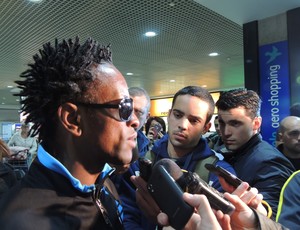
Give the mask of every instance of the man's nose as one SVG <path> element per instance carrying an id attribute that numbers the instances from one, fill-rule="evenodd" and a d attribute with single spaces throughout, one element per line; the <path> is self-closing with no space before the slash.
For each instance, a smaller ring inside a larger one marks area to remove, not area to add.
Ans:
<path id="1" fill-rule="evenodd" d="M 186 119 L 182 118 L 180 121 L 179 125 L 178 123 L 178 128 L 183 129 L 183 130 L 187 129 L 189 123 L 188 119 Z"/>
<path id="2" fill-rule="evenodd" d="M 131 118 L 128 122 L 131 124 L 129 125 L 135 128 L 133 129 L 137 129 L 139 127 L 140 123 L 140 122 L 137 115 L 133 112 L 131 116 Z"/>

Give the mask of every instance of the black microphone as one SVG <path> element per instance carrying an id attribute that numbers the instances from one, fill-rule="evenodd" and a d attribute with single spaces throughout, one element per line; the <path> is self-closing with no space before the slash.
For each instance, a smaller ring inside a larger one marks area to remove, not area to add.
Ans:
<path id="1" fill-rule="evenodd" d="M 152 172 L 161 165 L 165 168 L 167 172 L 171 175 L 174 180 L 176 181 L 181 177 L 183 176 L 183 173 L 180 167 L 172 160 L 167 158 L 163 158 L 155 163 L 152 169 Z"/>
<path id="2" fill-rule="evenodd" d="M 183 191 L 175 181 L 169 172 L 176 176 L 181 176 L 176 174 L 178 170 L 173 171 L 174 167 L 168 167 L 171 165 L 163 160 L 154 165 L 151 171 L 151 174 L 148 180 L 147 189 L 162 211 L 167 214 L 169 223 L 173 228 L 178 229 L 183 229 L 186 224 L 194 212 L 194 208 L 188 204 L 183 200 Z"/>
<path id="3" fill-rule="evenodd" d="M 170 175 L 173 178 L 177 185 L 179 185 L 183 191 L 188 192 L 194 194 L 202 194 L 206 196 L 212 208 L 216 210 L 221 210 L 225 214 L 231 215 L 235 211 L 235 206 L 225 199 L 222 193 L 210 186 L 195 173 L 183 170 L 173 161 L 170 159 L 165 158 L 160 160 L 155 163 L 152 169 L 152 174 L 156 170 L 162 165 Z"/>

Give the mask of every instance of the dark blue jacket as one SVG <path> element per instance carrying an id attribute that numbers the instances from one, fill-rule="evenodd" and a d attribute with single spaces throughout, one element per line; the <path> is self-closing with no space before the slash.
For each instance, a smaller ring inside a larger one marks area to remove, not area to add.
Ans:
<path id="1" fill-rule="evenodd" d="M 300 225 L 300 195 L 299 191 L 300 187 L 300 170 L 295 172 L 294 172 L 291 177 L 287 180 L 281 191 L 279 204 L 278 208 L 278 212 L 276 217 L 276 221 L 287 227 L 291 229 L 298 229 Z"/>
<path id="2" fill-rule="evenodd" d="M 149 146 L 150 142 L 149 140 L 141 130 L 140 129 L 137 133 L 137 143 L 139 155 L 141 157 L 145 156 L 145 155 L 149 150 Z"/>
<path id="3" fill-rule="evenodd" d="M 141 229 L 146 230 L 155 229 L 155 225 L 149 222 L 144 216 L 137 206 L 135 198 L 135 186 L 131 183 L 127 173 L 127 178 L 125 177 L 121 184 L 119 191 L 120 191 L 121 199 L 123 203 L 124 217 L 124 225 L 125 229 Z M 197 163 L 200 159 L 203 159 L 215 154 L 209 147 L 205 139 L 201 138 L 196 148 L 190 153 L 183 157 L 178 159 L 176 162 L 180 167 L 189 171 L 194 171 Z M 151 152 L 155 152 L 156 157 L 155 161 L 159 160 L 163 158 L 170 158 L 167 152 L 168 136 L 166 133 L 161 139 L 156 141 Z M 222 189 L 217 177 L 217 176 L 211 173 L 209 179 L 213 187 L 222 192 Z M 231 165 L 224 161 L 219 160 L 216 164 L 221 166 L 236 175 L 234 170 Z M 131 175 L 139 175 L 139 165 L 136 163 L 131 166 L 129 171 Z"/>
<path id="4" fill-rule="evenodd" d="M 263 199 L 268 202 L 272 209 L 273 213 L 273 218 L 277 217 L 276 216 L 278 203 L 281 189 L 286 181 L 293 172 L 294 168 L 290 161 L 281 153 L 274 147 L 268 143 L 262 140 L 261 135 L 257 134 L 252 137 L 248 142 L 237 151 L 235 152 L 231 162 L 237 174 L 240 179 L 249 183 L 253 187 L 257 188 L 259 192 L 263 195 Z"/>

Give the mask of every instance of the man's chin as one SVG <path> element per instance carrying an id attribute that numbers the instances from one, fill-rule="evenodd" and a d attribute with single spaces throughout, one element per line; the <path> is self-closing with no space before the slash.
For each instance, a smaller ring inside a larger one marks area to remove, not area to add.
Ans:
<path id="1" fill-rule="evenodd" d="M 236 146 L 230 146 L 228 147 L 227 148 L 228 152 L 238 152 L 236 151 L 240 148 Z"/>

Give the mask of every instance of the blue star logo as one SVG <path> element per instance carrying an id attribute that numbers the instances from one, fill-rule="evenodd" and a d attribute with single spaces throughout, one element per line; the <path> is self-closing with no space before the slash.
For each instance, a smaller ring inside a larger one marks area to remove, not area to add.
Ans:
<path id="1" fill-rule="evenodd" d="M 265 56 L 269 56 L 269 60 L 267 61 L 267 65 L 268 64 L 274 61 L 278 56 L 282 55 L 282 53 L 278 51 L 278 48 L 274 46 L 272 46 L 272 52 L 267 52 L 266 51 Z"/>

